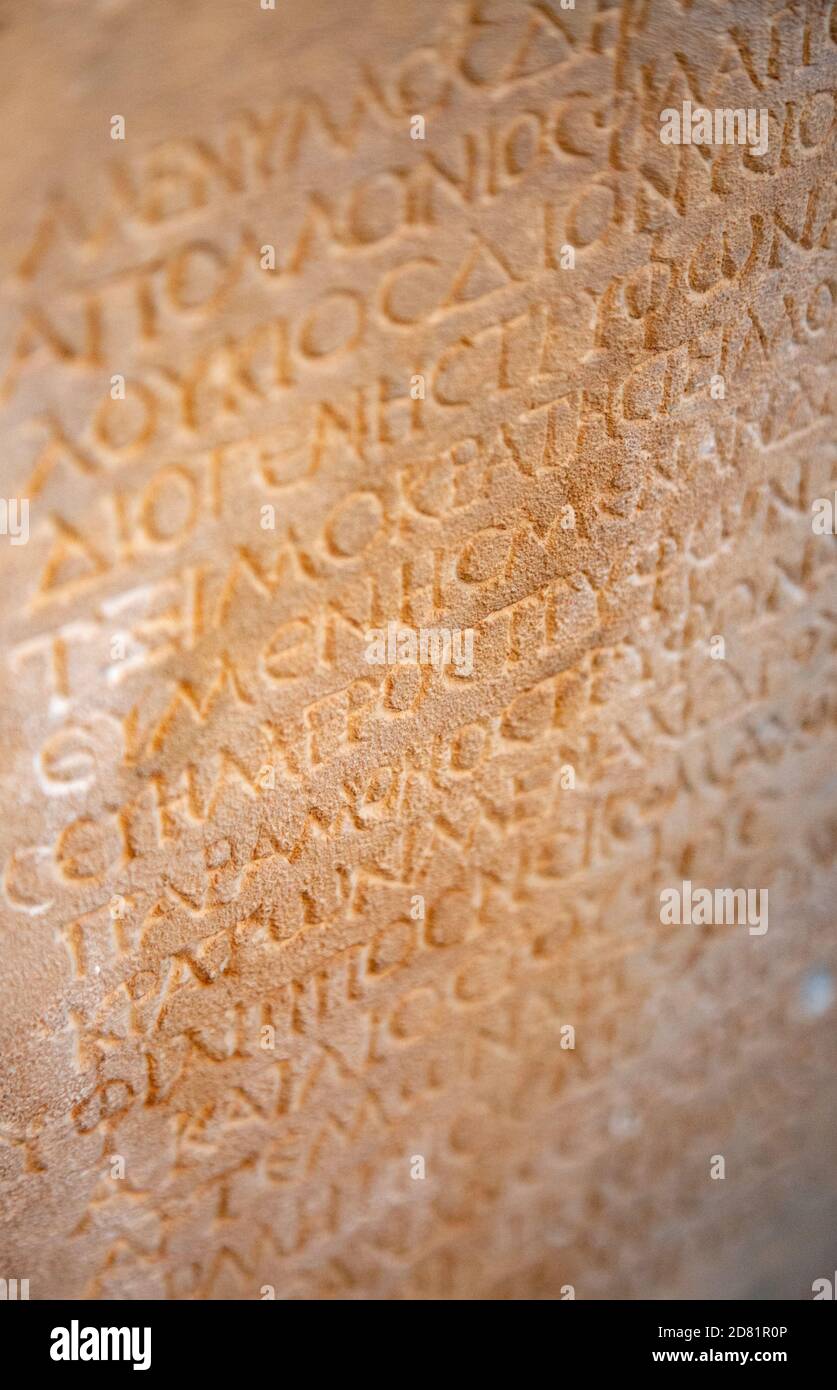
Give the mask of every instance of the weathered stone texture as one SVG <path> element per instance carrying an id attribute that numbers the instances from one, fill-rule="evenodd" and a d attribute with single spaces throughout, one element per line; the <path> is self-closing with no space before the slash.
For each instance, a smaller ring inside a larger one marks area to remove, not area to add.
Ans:
<path id="1" fill-rule="evenodd" d="M 538 0 L 309 0 L 305 2 L 0 4 L 4 140 L 0 160 L 0 414 L 3 498 L 29 502 L 29 540 L 1 535 L 0 1277 L 29 1278 L 31 1298 L 370 1298 L 671 1297 L 811 1296 L 811 1282 L 836 1268 L 835 1215 L 834 535 L 815 528 L 816 500 L 834 497 L 834 101 L 837 7 L 822 2 Z M 769 891 L 769 929 L 661 923 L 660 893 L 684 883 Z M 769 112 L 769 149 L 661 143 L 660 111 L 686 103 Z M 419 663 L 369 664 L 367 632 L 390 624 L 474 631 L 473 673 Z"/>

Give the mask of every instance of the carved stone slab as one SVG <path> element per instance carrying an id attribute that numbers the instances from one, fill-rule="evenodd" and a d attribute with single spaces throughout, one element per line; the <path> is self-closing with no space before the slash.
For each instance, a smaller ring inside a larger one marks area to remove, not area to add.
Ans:
<path id="1" fill-rule="evenodd" d="M 824 0 L 574 0 L 307 0 L 303 3 L 47 0 L 0 6 L 4 141 L 0 159 L 0 665 L 0 1281 L 28 1280 L 29 1298 L 153 1299 L 808 1298 L 835 1259 L 835 752 L 834 103 L 837 8 Z"/>

